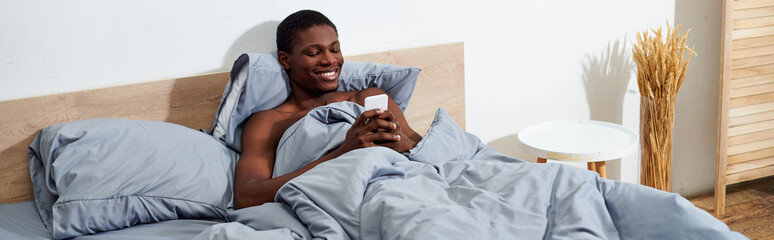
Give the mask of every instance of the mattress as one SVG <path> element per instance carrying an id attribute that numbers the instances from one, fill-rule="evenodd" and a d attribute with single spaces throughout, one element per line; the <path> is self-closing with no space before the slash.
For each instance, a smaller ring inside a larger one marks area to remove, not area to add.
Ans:
<path id="1" fill-rule="evenodd" d="M 156 239 L 161 240 L 192 239 L 208 227 L 215 224 L 224 222 L 223 220 L 215 219 L 204 220 L 200 219 L 182 219 L 178 220 L 172 220 L 149 224 L 138 225 L 128 228 L 112 231 L 77 237 L 73 239 Z M 18 239 L 22 240 L 31 239 L 51 239 L 50 235 L 44 226 L 33 201 L 26 201 L 12 204 L 0 204 L 0 236 L 5 239 Z"/>

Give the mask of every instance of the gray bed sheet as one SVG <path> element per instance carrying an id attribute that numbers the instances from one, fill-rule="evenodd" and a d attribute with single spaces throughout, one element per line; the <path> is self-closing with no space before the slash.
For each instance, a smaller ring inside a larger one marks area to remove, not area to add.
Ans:
<path id="1" fill-rule="evenodd" d="M 212 225 L 225 222 L 222 220 L 214 219 L 210 220 L 194 219 L 182 219 L 159 222 L 157 223 L 139 225 L 128 228 L 107 232 L 98 233 L 93 235 L 87 235 L 73 238 L 77 240 L 90 239 L 146 239 L 163 240 L 192 239 L 205 229 Z M 0 204 L 0 236 L 4 239 L 18 239 L 22 240 L 31 239 L 51 239 L 51 237 L 45 228 L 33 201 L 22 202 L 9 204 Z"/>
<path id="2" fill-rule="evenodd" d="M 439 109 L 427 133 L 414 149 L 402 154 L 381 146 L 353 150 L 319 165 L 286 183 L 278 191 L 274 201 L 288 204 L 298 218 L 309 230 L 312 237 L 322 239 L 748 239 L 739 233 L 731 231 L 725 224 L 679 195 L 639 185 L 601 178 L 597 173 L 563 164 L 551 163 L 544 164 L 530 163 L 504 155 L 485 145 L 475 135 L 465 132 L 443 109 Z M 362 112 L 362 107 L 352 102 L 337 102 L 313 110 L 287 130 L 280 140 L 274 166 L 275 175 L 291 172 L 311 161 L 336 148 L 343 141 L 350 126 Z"/>

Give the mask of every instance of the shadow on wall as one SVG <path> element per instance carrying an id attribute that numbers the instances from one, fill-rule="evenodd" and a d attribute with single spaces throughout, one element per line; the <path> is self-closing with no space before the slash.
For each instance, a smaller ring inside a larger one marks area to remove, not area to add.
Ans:
<path id="1" fill-rule="evenodd" d="M 710 192 L 714 190 L 717 153 L 718 103 L 719 99 L 720 53 L 721 45 L 720 38 L 723 1 L 681 0 L 675 2 L 675 14 L 674 25 L 681 25 L 680 34 L 691 28 L 688 38 L 688 46 L 693 46 L 698 55 L 692 57 L 687 69 L 686 78 L 677 95 L 673 136 L 672 159 L 672 191 L 687 196 Z"/>
<path id="2" fill-rule="evenodd" d="M 532 155 L 522 150 L 519 146 L 517 134 L 512 134 L 498 138 L 485 144 L 495 149 L 499 152 L 506 155 L 530 162 L 536 162 L 537 159 Z"/>
<path id="3" fill-rule="evenodd" d="M 220 102 L 221 97 L 229 78 L 228 74 L 219 73 L 217 72 L 230 71 L 235 60 L 243 53 L 264 53 L 276 50 L 276 31 L 279 21 L 269 21 L 257 25 L 251 28 L 238 37 L 228 50 L 225 52 L 222 67 L 203 72 L 202 75 L 213 75 L 206 78 L 202 77 L 182 78 L 176 79 L 172 90 L 170 94 L 170 114 L 167 118 L 167 122 L 183 123 L 196 129 L 210 129 L 212 120 L 213 120 Z M 193 111 L 174 111 L 173 108 L 182 109 L 200 109 Z M 185 99 L 195 95 L 201 98 L 197 100 Z M 201 91 L 191 95 L 190 91 Z M 211 114 L 202 114 L 202 112 L 211 112 Z"/>
<path id="4" fill-rule="evenodd" d="M 229 71 L 232 67 L 235 60 L 243 53 L 264 53 L 276 50 L 276 31 L 280 21 L 268 21 L 255 26 L 251 28 L 241 35 L 232 45 L 225 54 L 222 68 L 217 70 L 224 71 Z"/>
<path id="5" fill-rule="evenodd" d="M 583 80 L 589 107 L 589 113 L 591 120 L 603 121 L 621 124 L 623 119 L 623 103 L 629 82 L 634 72 L 635 67 L 626 46 L 629 42 L 617 40 L 613 43 L 608 43 L 606 50 L 599 55 L 591 56 L 587 55 L 587 61 L 583 64 L 584 71 Z"/>
<path id="6" fill-rule="evenodd" d="M 623 103 L 629 82 L 634 72 L 635 67 L 627 46 L 628 42 L 624 40 L 608 44 L 605 51 L 597 55 L 588 55 L 583 65 L 584 73 L 582 77 L 587 95 L 591 120 L 603 121 L 621 124 L 623 119 Z M 536 161 L 535 157 L 519 148 L 517 134 L 512 134 L 493 140 L 487 144 L 504 154 L 532 162 Z M 612 179 L 620 179 L 620 160 L 608 161 L 608 176 Z"/>
<path id="7" fill-rule="evenodd" d="M 624 41 L 617 40 L 613 43 L 608 43 L 605 51 L 598 55 L 587 55 L 587 59 L 583 66 L 584 70 L 584 74 L 582 78 L 586 92 L 590 119 L 593 120 L 622 124 L 623 120 L 623 108 L 624 98 L 627 91 L 627 87 L 634 72 L 635 66 L 627 47 L 629 41 L 623 40 Z M 621 179 L 621 164 L 620 159 L 607 161 L 608 171 L 608 177 L 612 179 Z"/>

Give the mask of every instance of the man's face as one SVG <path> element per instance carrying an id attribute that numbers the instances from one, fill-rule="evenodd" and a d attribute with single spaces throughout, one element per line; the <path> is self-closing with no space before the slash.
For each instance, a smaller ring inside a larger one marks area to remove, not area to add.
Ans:
<path id="1" fill-rule="evenodd" d="M 338 80 L 342 65 L 344 60 L 340 50 L 340 45 L 337 34 L 333 28 L 327 25 L 317 25 L 296 33 L 296 39 L 291 45 L 291 53 L 279 52 L 279 59 L 281 64 L 288 72 L 291 83 L 313 94 L 320 94 L 335 91 L 338 86 Z"/>

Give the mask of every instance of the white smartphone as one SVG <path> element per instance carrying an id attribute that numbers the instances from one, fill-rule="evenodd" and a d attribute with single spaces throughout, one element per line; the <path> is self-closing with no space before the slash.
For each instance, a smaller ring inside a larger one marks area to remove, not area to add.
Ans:
<path id="1" fill-rule="evenodd" d="M 364 101 L 365 111 L 366 111 L 379 108 L 384 110 L 388 109 L 388 96 L 385 94 L 379 94 L 381 95 L 377 95 L 366 97 Z"/>

